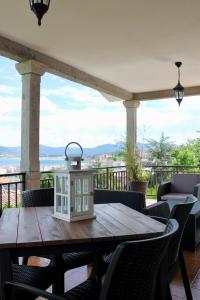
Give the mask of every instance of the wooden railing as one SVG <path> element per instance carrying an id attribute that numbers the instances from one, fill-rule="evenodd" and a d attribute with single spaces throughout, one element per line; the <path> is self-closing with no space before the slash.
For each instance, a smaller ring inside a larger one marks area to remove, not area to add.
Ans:
<path id="1" fill-rule="evenodd" d="M 0 174 L 0 210 L 5 207 L 16 207 L 20 205 L 21 197 L 21 193 L 25 188 L 25 173 L 13 173 L 9 174 Z M 128 190 L 128 182 L 126 168 L 124 165 L 119 167 L 103 167 L 94 169 L 94 188 L 114 190 Z M 147 192 L 146 197 L 156 198 L 156 192 L 159 184 L 164 181 L 170 181 L 172 174 L 177 173 L 196 173 L 200 174 L 200 166 L 164 166 L 146 165 L 145 168 L 148 173 L 149 171 L 149 183 Z M 52 171 L 41 172 L 41 188 L 49 187 L 53 187 L 54 183 L 54 176 Z"/>

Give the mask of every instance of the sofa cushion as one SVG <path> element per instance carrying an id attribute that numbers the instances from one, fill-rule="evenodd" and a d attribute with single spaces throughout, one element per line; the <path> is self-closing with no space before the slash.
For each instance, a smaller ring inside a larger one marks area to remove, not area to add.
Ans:
<path id="1" fill-rule="evenodd" d="M 188 196 L 192 195 L 193 194 L 185 193 L 170 193 L 166 194 L 162 196 L 161 195 L 161 200 L 186 200 Z"/>
<path id="2" fill-rule="evenodd" d="M 200 175 L 198 174 L 174 174 L 172 178 L 171 187 L 171 192 L 174 193 L 181 193 L 185 194 L 186 193 L 193 194 L 194 190 L 194 186 L 198 183 L 200 183 Z"/>

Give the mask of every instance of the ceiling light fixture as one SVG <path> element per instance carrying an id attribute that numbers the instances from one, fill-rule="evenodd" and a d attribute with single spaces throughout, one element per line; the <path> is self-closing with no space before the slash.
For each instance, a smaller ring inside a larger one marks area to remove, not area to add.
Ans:
<path id="1" fill-rule="evenodd" d="M 38 20 L 38 24 L 39 26 L 41 25 L 41 21 L 44 14 L 48 11 L 50 3 L 50 0 L 29 0 L 30 4 L 30 7 L 32 11 L 33 11 L 36 16 Z"/>
<path id="2" fill-rule="evenodd" d="M 173 92 L 174 90 L 174 95 L 179 105 L 179 107 L 182 100 L 183 100 L 184 92 L 184 87 L 181 85 L 180 80 L 180 68 L 182 64 L 182 62 L 175 62 L 175 64 L 178 69 L 178 84 L 174 87 Z"/>

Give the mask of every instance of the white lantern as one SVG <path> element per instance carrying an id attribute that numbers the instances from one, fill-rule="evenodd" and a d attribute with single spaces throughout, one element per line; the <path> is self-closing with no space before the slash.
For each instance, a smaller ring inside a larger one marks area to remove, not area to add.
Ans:
<path id="1" fill-rule="evenodd" d="M 93 189 L 93 170 L 78 170 L 76 164 L 76 168 L 73 164 L 71 167 L 69 165 L 66 171 L 61 171 L 55 172 L 54 179 L 54 216 L 63 220 L 70 221 L 68 222 L 86 219 L 94 218 L 94 212 Z M 66 155 L 66 160 L 69 162 L 74 161 Z M 78 159 L 82 160 L 82 155 Z M 69 143 L 66 148 L 67 149 Z"/>

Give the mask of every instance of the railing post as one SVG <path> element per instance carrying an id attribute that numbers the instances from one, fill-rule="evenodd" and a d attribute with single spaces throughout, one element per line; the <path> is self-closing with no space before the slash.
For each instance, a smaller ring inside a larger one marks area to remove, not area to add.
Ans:
<path id="1" fill-rule="evenodd" d="M 25 191 L 26 189 L 26 183 L 25 176 L 26 178 L 26 173 L 23 173 L 22 176 L 22 191 Z"/>
<path id="2" fill-rule="evenodd" d="M 109 169 L 107 166 L 106 171 L 106 189 L 109 189 Z"/>

